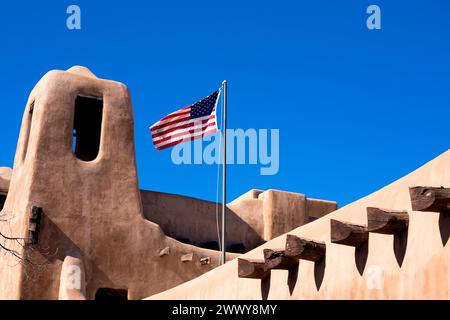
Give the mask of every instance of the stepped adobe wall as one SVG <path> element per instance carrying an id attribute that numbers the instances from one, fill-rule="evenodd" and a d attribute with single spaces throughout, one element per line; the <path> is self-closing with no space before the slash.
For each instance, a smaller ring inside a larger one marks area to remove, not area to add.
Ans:
<path id="1" fill-rule="evenodd" d="M 204 275 L 165 292 L 153 296 L 148 299 L 364 299 L 450 299 L 450 247 L 448 241 L 450 231 L 450 150 L 408 175 L 374 193 L 310 223 L 290 231 Z"/>
<path id="2" fill-rule="evenodd" d="M 0 194 L 2 202 L 0 230 L 0 299 L 140 299 L 168 289 L 206 273 L 219 265 L 220 252 L 177 241 L 174 237 L 189 237 L 195 245 L 216 238 L 215 213 L 210 204 L 196 199 L 139 190 L 136 168 L 132 103 L 128 88 L 121 83 L 97 78 L 86 68 L 74 67 L 66 71 L 49 71 L 31 91 L 24 113 L 12 171 L 2 168 L 0 172 Z M 256 199 L 242 200 L 228 205 L 235 215 L 229 215 L 230 243 L 237 243 L 252 248 L 280 233 L 284 232 L 309 221 L 309 214 L 322 215 L 334 210 L 337 203 L 317 200 L 309 201 L 302 195 L 269 190 L 260 194 L 270 195 L 269 201 Z M 286 202 L 287 198 L 297 199 L 295 207 Z M 234 259 L 238 254 L 228 253 L 227 259 Z"/>

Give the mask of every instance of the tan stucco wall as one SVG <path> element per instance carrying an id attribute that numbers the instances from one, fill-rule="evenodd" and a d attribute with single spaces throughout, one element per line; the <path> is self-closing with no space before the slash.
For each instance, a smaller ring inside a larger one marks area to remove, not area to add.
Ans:
<path id="1" fill-rule="evenodd" d="M 312 199 L 308 199 L 305 195 L 276 190 L 251 190 L 227 205 L 227 211 L 226 215 L 227 221 L 227 250 L 234 244 L 243 244 L 248 251 L 273 238 L 310 221 L 310 216 L 316 218 L 329 213 L 337 209 L 336 202 Z M 148 220 L 158 224 L 166 234 L 172 237 L 189 239 L 190 243 L 200 246 L 206 242 L 218 241 L 216 211 L 221 225 L 221 203 L 216 207 L 216 203 L 178 195 L 141 190 L 141 194 L 144 215 Z"/>
<path id="2" fill-rule="evenodd" d="M 263 283 L 259 280 L 237 278 L 237 259 L 230 262 L 194 280 L 152 297 L 152 299 L 260 299 L 264 298 L 273 299 L 450 299 L 450 247 L 448 243 L 444 246 L 441 236 L 449 233 L 450 226 L 446 222 L 440 221 L 439 213 L 412 211 L 409 192 L 409 186 L 438 186 L 450 187 L 450 150 L 414 172 L 376 192 L 317 220 L 288 232 L 296 236 L 326 242 L 326 258 L 323 276 L 314 271 L 314 262 L 300 260 L 298 272 L 290 276 L 286 270 L 272 270 L 270 280 Z M 366 208 L 370 206 L 396 210 L 407 210 L 409 214 L 409 229 L 406 249 L 401 267 L 397 261 L 393 246 L 393 236 L 370 233 L 365 267 L 362 276 L 356 267 L 355 247 L 330 243 L 330 218 L 357 224 L 367 224 Z M 285 248 L 286 233 L 245 254 L 242 258 L 263 259 L 263 248 Z"/>
<path id="3" fill-rule="evenodd" d="M 43 208 L 38 247 L 6 240 L 7 246 L 23 258 L 31 259 L 24 262 L 7 252 L 0 254 L 0 299 L 68 299 L 72 297 L 92 299 L 98 288 L 128 289 L 129 299 L 138 299 L 166 290 L 211 270 L 219 264 L 220 252 L 181 243 L 164 234 L 193 240 L 194 244 L 217 239 L 215 205 L 209 202 L 173 195 L 139 190 L 134 147 L 133 114 L 130 94 L 127 87 L 121 83 L 96 78 L 87 68 L 74 67 L 66 71 L 49 71 L 39 82 L 30 94 L 24 114 L 14 162 L 14 170 L 2 169 L 0 173 L 0 188 L 9 193 L 0 216 L 8 221 L 0 224 L 0 232 L 7 237 L 28 238 L 29 220 L 32 205 Z M 287 230 L 309 221 L 307 214 L 308 203 L 304 195 L 292 194 L 271 190 L 266 191 L 252 190 L 228 205 L 228 244 L 244 243 L 250 249 L 263 243 L 263 237 Z M 88 162 L 78 159 L 71 150 L 75 100 L 78 95 L 102 98 L 103 106 L 100 146 L 97 158 Z M 319 216 L 334 210 L 337 203 L 319 201 L 309 206 L 312 213 Z M 73 292 L 70 269 L 76 267 L 82 270 L 82 287 Z M 226 259 L 233 259 L 238 255 L 228 253 Z M 266 193 L 271 195 L 269 200 L 263 198 Z M 203 258 L 208 258 L 209 263 L 202 263 Z M 290 203 L 291 198 L 299 201 Z"/>
<path id="4" fill-rule="evenodd" d="M 210 241 L 218 241 L 216 213 L 216 204 L 211 202 L 178 195 L 141 190 L 141 196 L 143 205 L 144 215 L 148 220 L 158 224 L 167 235 L 179 239 L 183 238 L 189 240 L 191 244 L 201 246 Z M 264 242 L 255 228 L 261 227 L 259 221 L 251 221 L 254 225 L 250 225 L 228 208 L 226 217 L 229 228 L 227 228 L 227 249 L 234 244 L 243 244 L 246 249 L 253 249 Z M 250 209 L 249 213 L 256 215 L 262 210 L 261 204 L 257 202 Z M 219 229 L 221 222 L 221 204 L 217 206 Z"/>
<path id="5" fill-rule="evenodd" d="M 0 167 L 0 192 L 8 192 L 9 188 L 10 181 L 12 172 L 12 169 L 7 167 Z"/>
<path id="6" fill-rule="evenodd" d="M 129 299 L 138 299 L 169 288 L 200 275 L 218 265 L 219 252 L 186 245 L 165 236 L 160 227 L 144 218 L 137 178 L 134 152 L 133 115 L 130 96 L 127 88 L 123 84 L 96 78 L 81 68 L 73 68 L 69 72 L 51 71 L 44 76 L 31 93 L 24 115 L 8 196 L 1 215 L 9 217 L 9 224 L 0 223 L 0 230 L 5 236 L 28 237 L 28 222 L 31 206 L 35 205 L 43 208 L 39 245 L 36 251 L 15 247 L 21 256 L 32 254 L 33 261 L 45 264 L 41 268 L 29 263 L 20 264 L 8 253 L 0 255 L 0 299 L 58 299 L 62 265 L 67 256 L 77 256 L 83 260 L 86 271 L 86 294 L 88 299 L 92 299 L 98 287 L 129 289 Z M 103 97 L 104 105 L 100 151 L 96 160 L 89 162 L 79 161 L 72 152 L 72 132 L 75 98 L 78 94 Z M 182 255 L 193 253 L 192 261 L 181 262 Z M 210 264 L 202 265 L 199 260 L 204 257 L 210 257 Z M 29 107 L 34 100 L 34 110 L 31 122 Z M 160 256 L 160 250 L 170 248 L 168 254 Z"/>

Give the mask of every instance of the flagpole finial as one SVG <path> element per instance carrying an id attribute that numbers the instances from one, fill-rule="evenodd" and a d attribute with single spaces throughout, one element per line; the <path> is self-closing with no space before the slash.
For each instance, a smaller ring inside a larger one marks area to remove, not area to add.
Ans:
<path id="1" fill-rule="evenodd" d="M 223 80 L 222 84 L 223 86 L 226 82 L 227 84 L 227 80 Z"/>

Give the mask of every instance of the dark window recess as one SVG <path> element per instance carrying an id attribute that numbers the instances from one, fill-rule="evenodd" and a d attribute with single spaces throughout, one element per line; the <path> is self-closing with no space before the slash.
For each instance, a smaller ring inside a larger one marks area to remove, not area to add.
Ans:
<path id="1" fill-rule="evenodd" d="M 101 133 L 103 106 L 103 100 L 96 98 L 77 96 L 75 103 L 75 111 L 73 133 L 73 152 L 79 160 L 88 161 L 95 160 L 99 152 Z"/>
<path id="2" fill-rule="evenodd" d="M 8 195 L 4 193 L 0 193 L 0 212 L 3 209 L 5 201 L 6 201 L 7 196 Z"/>
<path id="3" fill-rule="evenodd" d="M 95 296 L 95 300 L 103 300 L 124 301 L 128 300 L 128 290 L 124 289 L 119 289 L 103 288 L 99 288 L 96 293 Z"/>
<path id="4" fill-rule="evenodd" d="M 200 247 L 213 250 L 220 250 L 219 245 L 217 241 L 210 241 L 206 242 L 200 245 Z"/>
<path id="5" fill-rule="evenodd" d="M 229 249 L 230 252 L 237 253 L 246 253 L 246 251 L 245 246 L 241 243 L 235 243 L 237 244 L 232 244 Z"/>

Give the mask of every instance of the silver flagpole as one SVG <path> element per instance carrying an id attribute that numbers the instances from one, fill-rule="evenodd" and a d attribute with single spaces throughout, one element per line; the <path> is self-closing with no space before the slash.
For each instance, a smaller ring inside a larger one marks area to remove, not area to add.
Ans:
<path id="1" fill-rule="evenodd" d="M 223 173 L 222 196 L 222 237 L 221 241 L 222 247 L 222 255 L 221 264 L 225 264 L 226 260 L 226 243 L 225 239 L 226 221 L 226 145 L 227 141 L 226 137 L 227 119 L 226 121 L 227 109 L 227 82 L 225 79 L 222 84 L 223 86 Z"/>

